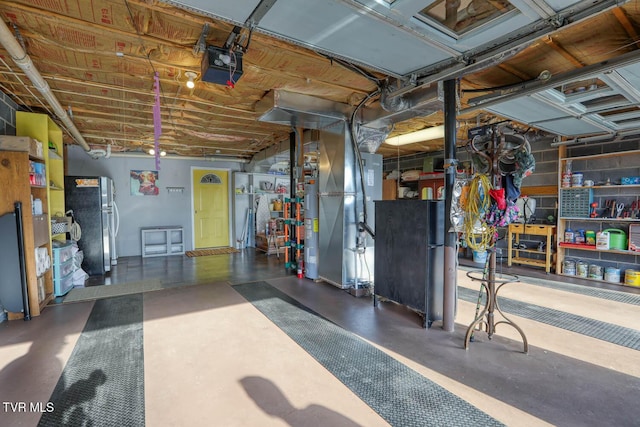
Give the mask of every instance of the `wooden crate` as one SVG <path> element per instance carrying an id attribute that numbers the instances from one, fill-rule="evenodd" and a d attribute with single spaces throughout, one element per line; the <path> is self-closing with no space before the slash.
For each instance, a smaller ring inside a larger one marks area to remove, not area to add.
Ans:
<path id="1" fill-rule="evenodd" d="M 277 235 L 275 240 L 269 241 L 267 236 L 263 233 L 258 233 L 255 237 L 256 248 L 265 252 L 270 253 L 275 253 L 276 249 L 276 244 L 278 248 L 283 248 L 285 243 L 284 236 L 282 235 Z"/>

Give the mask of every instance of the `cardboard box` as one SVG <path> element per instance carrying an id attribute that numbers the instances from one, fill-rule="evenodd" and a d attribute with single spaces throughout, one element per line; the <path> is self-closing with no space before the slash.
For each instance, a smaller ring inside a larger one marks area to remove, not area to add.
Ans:
<path id="1" fill-rule="evenodd" d="M 43 245 L 50 241 L 51 238 L 49 232 L 49 220 L 47 214 L 41 215 L 33 215 L 33 222 L 34 242 L 34 246 L 38 247 Z"/>
<path id="2" fill-rule="evenodd" d="M 274 245 L 274 241 L 269 242 L 267 236 L 263 233 L 258 233 L 255 237 L 255 243 L 257 248 L 266 252 L 275 251 L 276 249 Z M 275 242 L 279 248 L 284 247 L 284 236 L 277 235 Z M 270 247 L 269 245 L 270 242 Z"/>
<path id="3" fill-rule="evenodd" d="M 0 150 L 7 151 L 21 151 L 28 152 L 32 156 L 40 158 L 44 158 L 44 155 L 42 143 L 32 138 L 28 137 L 18 136 L 0 135 Z"/>

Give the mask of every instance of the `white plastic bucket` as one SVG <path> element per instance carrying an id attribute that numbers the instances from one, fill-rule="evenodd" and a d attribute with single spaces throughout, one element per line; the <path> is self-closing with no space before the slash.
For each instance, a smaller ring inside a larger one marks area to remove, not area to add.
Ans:
<path id="1" fill-rule="evenodd" d="M 620 283 L 621 279 L 621 271 L 619 268 L 611 267 L 606 267 L 604 271 L 604 280 L 608 282 L 616 283 Z"/>

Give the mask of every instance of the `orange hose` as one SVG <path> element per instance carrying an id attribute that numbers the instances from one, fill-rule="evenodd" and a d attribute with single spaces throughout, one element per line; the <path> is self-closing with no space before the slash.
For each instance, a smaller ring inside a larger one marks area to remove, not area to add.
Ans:
<path id="1" fill-rule="evenodd" d="M 287 222 L 289 211 L 289 203 L 285 202 L 284 205 L 284 211 L 283 213 L 285 222 L 284 231 L 284 239 L 285 243 L 289 241 L 289 234 L 288 232 L 289 230 Z M 285 246 L 285 265 L 288 264 L 289 260 L 289 248 Z"/>
<path id="2" fill-rule="evenodd" d="M 297 242 L 296 249 L 297 247 L 296 254 L 297 261 L 299 264 L 300 260 L 300 251 L 299 247 L 300 243 L 300 232 L 298 224 L 299 224 L 300 220 L 300 203 L 296 202 L 296 238 Z"/>

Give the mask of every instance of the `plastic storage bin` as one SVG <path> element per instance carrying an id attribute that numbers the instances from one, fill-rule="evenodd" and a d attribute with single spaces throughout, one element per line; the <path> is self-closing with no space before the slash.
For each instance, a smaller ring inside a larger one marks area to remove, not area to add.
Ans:
<path id="1" fill-rule="evenodd" d="M 73 273 L 74 267 L 73 259 L 70 258 L 65 262 L 61 264 L 54 263 L 54 279 L 61 279 L 65 277 L 71 273 Z"/>
<path id="2" fill-rule="evenodd" d="M 52 248 L 54 265 L 60 265 L 65 262 L 72 258 L 73 252 L 73 245 L 69 242 L 62 246 Z"/>
<path id="3" fill-rule="evenodd" d="M 66 295 L 73 287 L 73 275 L 72 273 L 65 276 L 60 279 L 54 279 L 54 296 L 58 297 Z"/>

